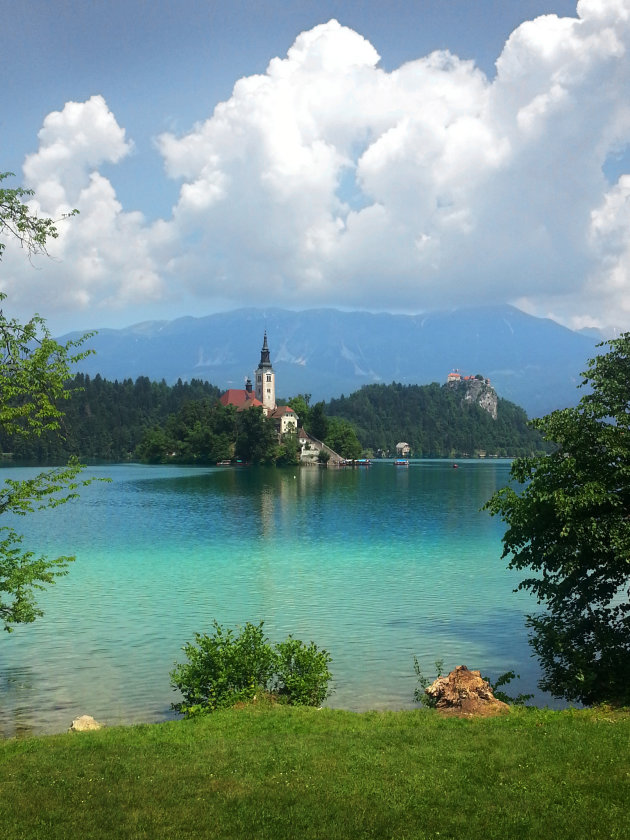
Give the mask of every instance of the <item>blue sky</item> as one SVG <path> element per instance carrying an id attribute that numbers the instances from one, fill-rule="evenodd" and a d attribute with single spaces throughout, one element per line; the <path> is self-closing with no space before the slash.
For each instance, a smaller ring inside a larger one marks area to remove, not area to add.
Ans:
<path id="1" fill-rule="evenodd" d="M 61 225 L 52 260 L 38 260 L 34 267 L 12 248 L 0 268 L 0 285 L 19 314 L 37 308 L 55 330 L 125 325 L 148 319 L 202 314 L 243 305 L 326 306 L 410 312 L 475 303 L 509 302 L 572 326 L 630 327 L 630 166 L 629 81 L 630 11 L 626 0 L 566 0 L 380 2 L 117 2 L 1 2 L 3 33 L 0 135 L 4 154 L 1 166 L 37 192 L 36 211 L 58 218 L 69 207 L 79 207 L 80 216 Z"/>

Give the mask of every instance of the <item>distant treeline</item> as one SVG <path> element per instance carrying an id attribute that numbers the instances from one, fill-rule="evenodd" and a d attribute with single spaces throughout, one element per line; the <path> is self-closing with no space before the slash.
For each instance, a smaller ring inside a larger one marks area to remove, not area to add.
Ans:
<path id="1" fill-rule="evenodd" d="M 394 454 L 397 442 L 407 442 L 416 457 L 449 457 L 473 456 L 483 451 L 490 455 L 507 456 L 520 456 L 543 450 L 546 446 L 538 433 L 527 426 L 527 415 L 521 407 L 499 397 L 496 420 L 477 404 L 463 401 L 461 389 L 435 383 L 422 386 L 393 383 L 389 385 L 368 385 L 349 396 L 331 400 L 326 409 L 328 415 L 342 417 L 351 422 L 363 447 L 376 453 L 382 451 Z"/>
<path id="2" fill-rule="evenodd" d="M 73 454 L 84 460 L 122 461 L 132 459 L 148 428 L 164 425 L 169 417 L 190 402 L 204 400 L 216 401 L 222 392 L 216 387 L 199 379 L 185 383 L 180 380 L 170 387 L 165 381 L 153 382 L 146 377 L 111 382 L 98 375 L 92 377 L 79 373 L 67 384 L 71 395 L 58 406 L 64 413 L 60 432 L 45 433 L 40 439 L 23 439 L 17 436 L 9 437 L 0 429 L 0 445 L 3 453 L 12 453 L 13 460 L 23 460 L 46 464 L 64 462 Z"/>
<path id="3" fill-rule="evenodd" d="M 48 464 L 65 462 L 71 454 L 88 461 L 169 460 L 192 463 L 207 463 L 232 456 L 280 463 L 294 460 L 294 443 L 279 450 L 270 425 L 259 418 L 237 418 L 233 409 L 226 411 L 216 404 L 221 392 L 217 387 L 198 379 L 169 386 L 163 381 L 154 383 L 146 377 L 111 382 L 99 376 L 77 375 L 68 385 L 71 396 L 60 405 L 64 413 L 61 432 L 44 433 L 39 439 L 29 440 L 0 433 L 0 450 L 15 460 Z M 306 394 L 290 400 L 306 429 L 345 457 L 357 457 L 361 454 L 394 454 L 397 442 L 409 442 L 413 455 L 426 457 L 473 456 L 483 450 L 489 455 L 510 456 L 525 455 L 545 448 L 539 434 L 528 427 L 525 411 L 508 401 L 499 398 L 497 420 L 476 404 L 463 402 L 459 390 L 440 385 L 412 386 L 396 384 L 366 386 L 349 396 L 310 406 Z"/>

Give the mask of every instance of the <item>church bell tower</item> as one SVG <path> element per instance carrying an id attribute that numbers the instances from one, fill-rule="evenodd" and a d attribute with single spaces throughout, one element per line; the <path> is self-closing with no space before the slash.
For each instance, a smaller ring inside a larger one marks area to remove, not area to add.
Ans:
<path id="1" fill-rule="evenodd" d="M 260 362 L 256 371 L 255 378 L 255 396 L 263 405 L 263 410 L 267 413 L 275 410 L 276 406 L 275 381 L 275 376 L 270 359 L 270 352 L 268 347 L 266 330 L 265 330 Z"/>

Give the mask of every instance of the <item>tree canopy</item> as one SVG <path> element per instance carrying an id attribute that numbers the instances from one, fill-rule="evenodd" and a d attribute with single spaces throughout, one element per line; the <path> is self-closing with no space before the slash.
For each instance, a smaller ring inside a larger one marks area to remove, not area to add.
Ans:
<path id="1" fill-rule="evenodd" d="M 24 324 L 5 315 L 0 308 L 0 432 L 18 439 L 35 439 L 59 428 L 62 412 L 59 406 L 70 395 L 65 385 L 70 376 L 70 367 L 87 354 L 80 348 L 87 337 L 61 345 L 52 339 L 43 320 L 37 315 Z M 72 557 L 64 556 L 53 559 L 38 556 L 22 547 L 22 537 L 11 527 L 3 525 L 0 529 L 0 622 L 9 632 L 14 624 L 33 621 L 42 612 L 36 605 L 35 590 L 53 582 L 57 576 L 64 573 Z M 0 514 L 10 513 L 24 515 L 38 509 L 57 506 L 72 498 L 79 487 L 90 481 L 78 479 L 81 467 L 77 460 L 72 460 L 64 467 L 47 471 L 23 481 L 7 479 L 0 488 Z M 31 194 L 28 190 L 0 188 L 0 236 L 16 238 L 29 255 L 46 252 L 46 240 L 57 235 L 53 220 L 35 217 L 21 199 Z M 0 240 L 0 260 L 6 244 Z M 11 173 L 0 174 L 1 182 Z M 0 303 L 7 297 L 0 293 Z"/>
<path id="2" fill-rule="evenodd" d="M 511 475 L 518 486 L 509 486 L 496 493 L 486 505 L 491 513 L 500 515 L 508 526 L 503 539 L 505 557 L 511 557 L 508 567 L 531 572 L 518 587 L 531 591 L 546 611 L 527 617 L 531 632 L 530 641 L 542 667 L 541 687 L 556 696 L 587 703 L 606 702 L 626 704 L 630 702 L 630 332 L 605 344 L 609 350 L 590 361 L 581 386 L 589 388 L 576 407 L 554 412 L 531 423 L 555 447 L 553 452 L 544 456 L 521 458 L 512 463 Z"/>
<path id="3" fill-rule="evenodd" d="M 349 396 L 331 400 L 326 409 L 329 418 L 343 418 L 353 424 L 362 449 L 394 453 L 397 442 L 407 441 L 416 457 L 452 457 L 473 456 L 482 450 L 489 454 L 504 456 L 527 455 L 545 449 L 540 433 L 529 427 L 525 411 L 509 401 L 499 398 L 496 420 L 485 410 L 478 405 L 464 400 L 460 389 L 434 383 L 427 385 L 406 385 L 393 382 L 389 385 L 377 384 L 365 386 Z"/>

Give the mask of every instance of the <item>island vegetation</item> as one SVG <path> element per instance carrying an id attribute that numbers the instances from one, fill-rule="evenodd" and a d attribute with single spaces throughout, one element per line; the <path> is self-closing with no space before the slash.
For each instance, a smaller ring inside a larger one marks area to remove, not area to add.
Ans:
<path id="1" fill-rule="evenodd" d="M 24 438 L 0 428 L 0 450 L 17 462 L 62 463 L 72 456 L 89 461 L 121 462 L 136 459 L 152 463 L 211 464 L 225 460 L 292 465 L 300 461 L 296 436 L 286 435 L 279 441 L 273 422 L 257 408 L 239 412 L 219 403 L 220 389 L 200 379 L 170 385 L 143 377 L 113 381 L 77 373 L 67 384 L 60 429 L 45 431 L 36 437 Z M 300 394 L 284 402 L 296 411 L 300 427 L 345 459 L 395 455 L 397 442 L 407 441 L 416 457 L 517 456 L 543 451 L 546 446 L 540 433 L 528 426 L 526 413 L 509 401 L 498 398 L 496 419 L 476 403 L 464 401 L 458 390 L 445 385 L 407 386 L 394 384 L 367 386 L 347 397 L 311 404 L 310 394 Z"/>
<path id="2" fill-rule="evenodd" d="M 500 457 L 526 455 L 543 450 L 545 445 L 539 432 L 529 426 L 526 411 L 507 400 L 498 397 L 496 419 L 476 402 L 465 400 L 460 388 L 434 383 L 427 385 L 405 385 L 394 383 L 367 385 L 349 396 L 331 400 L 326 410 L 334 418 L 343 418 L 352 423 L 364 449 L 377 453 L 395 454 L 397 442 L 406 441 L 415 457 L 452 457 L 475 456 L 481 453 Z"/>

